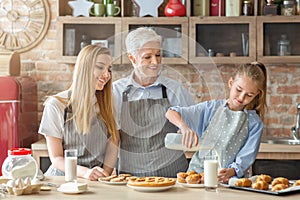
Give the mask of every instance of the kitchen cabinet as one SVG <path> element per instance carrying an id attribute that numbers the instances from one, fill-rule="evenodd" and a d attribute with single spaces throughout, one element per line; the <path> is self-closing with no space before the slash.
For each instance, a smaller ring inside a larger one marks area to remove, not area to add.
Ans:
<path id="1" fill-rule="evenodd" d="M 57 3 L 58 38 L 59 62 L 70 63 L 75 63 L 76 57 L 80 49 L 80 45 L 83 35 L 87 35 L 89 44 L 93 41 L 103 43 L 111 49 L 113 56 L 113 64 L 128 64 L 129 61 L 125 52 L 124 38 L 128 31 L 141 26 L 150 26 L 163 36 L 163 64 L 211 64 L 239 64 L 257 61 L 265 63 L 280 63 L 295 62 L 299 61 L 300 47 L 297 35 L 299 31 L 300 16 L 262 16 L 265 1 L 261 0 L 253 1 L 254 9 L 254 16 L 219 17 L 213 16 L 191 16 L 191 12 L 193 4 L 193 0 L 185 0 L 187 17 L 164 17 L 164 8 L 169 0 L 164 0 L 163 4 L 158 8 L 158 17 L 135 17 L 134 4 L 130 1 L 120 0 L 121 13 L 119 17 L 72 17 L 72 10 L 68 5 L 67 1 L 58 0 Z M 285 56 L 277 56 L 277 43 L 282 34 L 286 34 L 291 44 L 291 55 Z M 213 52 L 208 54 L 209 49 Z"/>
<path id="2" fill-rule="evenodd" d="M 257 60 L 264 63 L 277 63 L 288 62 L 288 63 L 299 62 L 300 56 L 300 38 L 298 33 L 300 32 L 300 16 L 258 16 L 257 19 Z M 278 56 L 278 43 L 280 40 L 282 35 L 286 35 L 290 48 L 290 55 Z"/>
<path id="3" fill-rule="evenodd" d="M 177 63 L 178 64 L 188 64 L 188 17 L 179 17 L 171 18 L 167 17 L 151 18 L 123 17 L 122 20 L 122 27 L 123 39 L 122 45 L 124 46 L 122 56 L 122 63 L 126 64 L 130 62 L 125 51 L 125 47 L 124 42 L 126 34 L 131 30 L 143 26 L 153 27 L 158 34 L 162 36 L 163 42 L 162 40 L 163 49 L 162 56 L 163 54 L 162 63 L 167 64 Z"/>
<path id="4" fill-rule="evenodd" d="M 58 30 L 57 35 L 58 39 L 57 42 L 59 53 L 58 62 L 71 63 L 75 63 L 77 55 L 81 48 L 80 45 L 83 39 L 83 35 L 87 35 L 86 39 L 88 43 L 102 43 L 106 46 L 111 49 L 114 64 L 121 64 L 121 36 L 118 34 L 121 33 L 121 18 L 111 17 L 104 18 L 102 17 L 79 17 L 77 18 L 69 16 L 60 16 L 57 20 L 57 24 Z"/>
<path id="5" fill-rule="evenodd" d="M 254 61 L 256 58 L 256 18 L 252 16 L 242 16 L 238 17 L 190 17 L 189 22 L 189 63 L 245 63 Z M 208 53 L 210 49 L 214 52 L 210 57 Z"/>

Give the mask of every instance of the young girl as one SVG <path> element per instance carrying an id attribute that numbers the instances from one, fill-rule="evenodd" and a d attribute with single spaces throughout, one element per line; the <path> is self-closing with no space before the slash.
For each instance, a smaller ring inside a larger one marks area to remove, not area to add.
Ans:
<path id="1" fill-rule="evenodd" d="M 228 84 L 230 91 L 229 98 L 221 100 L 213 100 L 201 103 L 188 107 L 180 107 L 178 106 L 172 107 L 167 111 L 166 116 L 170 121 L 178 127 L 183 135 L 183 144 L 188 147 L 198 144 L 198 137 L 208 137 L 210 141 L 214 141 L 213 147 L 215 152 L 219 155 L 219 164 L 221 168 L 218 175 L 219 181 L 227 183 L 230 177 L 235 176 L 242 177 L 255 160 L 259 148 L 263 127 L 263 120 L 266 107 L 266 103 L 267 75 L 265 65 L 255 62 L 243 65 L 238 68 L 233 77 L 229 79 Z M 199 173 L 203 171 L 203 152 L 199 151 L 192 156 L 188 171 L 194 170 Z"/>

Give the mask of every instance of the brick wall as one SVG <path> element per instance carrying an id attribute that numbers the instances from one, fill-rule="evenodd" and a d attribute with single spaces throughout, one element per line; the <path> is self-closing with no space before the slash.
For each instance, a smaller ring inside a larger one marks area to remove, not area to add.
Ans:
<path id="1" fill-rule="evenodd" d="M 51 95 L 66 89 L 70 84 L 74 65 L 57 63 L 56 58 L 57 53 L 56 32 L 56 0 L 49 0 L 52 9 L 51 16 L 51 25 L 44 40 L 33 49 L 28 52 L 21 54 L 22 66 L 21 71 L 22 75 L 30 75 L 38 82 L 39 120 L 43 109 L 43 102 L 46 96 Z M 268 75 L 268 87 L 267 100 L 269 107 L 265 120 L 265 130 L 264 134 L 276 137 L 290 137 L 290 128 L 295 124 L 296 107 L 298 102 L 300 102 L 299 88 L 300 84 L 300 60 L 299 63 L 291 65 L 287 64 L 275 65 L 267 65 Z M 212 97 L 223 98 L 228 94 L 227 82 L 235 67 L 234 65 L 219 65 L 212 69 L 205 66 L 181 65 L 172 65 L 167 67 L 163 72 L 165 75 L 175 79 L 184 84 L 194 97 L 196 102 L 208 100 Z M 113 79 L 117 79 L 125 76 L 130 72 L 131 67 L 127 65 L 121 65 L 113 67 Z"/>

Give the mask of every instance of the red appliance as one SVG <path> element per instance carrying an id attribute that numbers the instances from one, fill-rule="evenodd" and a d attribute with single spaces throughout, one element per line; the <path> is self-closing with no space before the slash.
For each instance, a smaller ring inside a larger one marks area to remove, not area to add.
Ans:
<path id="1" fill-rule="evenodd" d="M 0 79 L 0 168 L 2 167 L 3 162 L 7 156 L 8 149 L 18 147 L 25 147 L 30 148 L 32 143 L 37 141 L 38 137 L 38 124 L 37 120 L 38 116 L 37 95 L 37 85 L 35 81 L 30 77 L 26 76 L 2 76 Z M 2 171 L 0 170 L 0 175 L 2 175 Z"/>

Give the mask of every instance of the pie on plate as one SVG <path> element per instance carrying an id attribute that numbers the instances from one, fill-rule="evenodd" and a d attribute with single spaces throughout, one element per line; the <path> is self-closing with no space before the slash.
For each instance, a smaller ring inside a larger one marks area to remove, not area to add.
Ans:
<path id="1" fill-rule="evenodd" d="M 171 186 L 175 185 L 176 181 L 176 179 L 164 177 L 137 177 L 139 178 L 130 179 L 129 177 L 127 184 L 127 185 L 132 186 L 149 187 L 160 187 Z"/>

